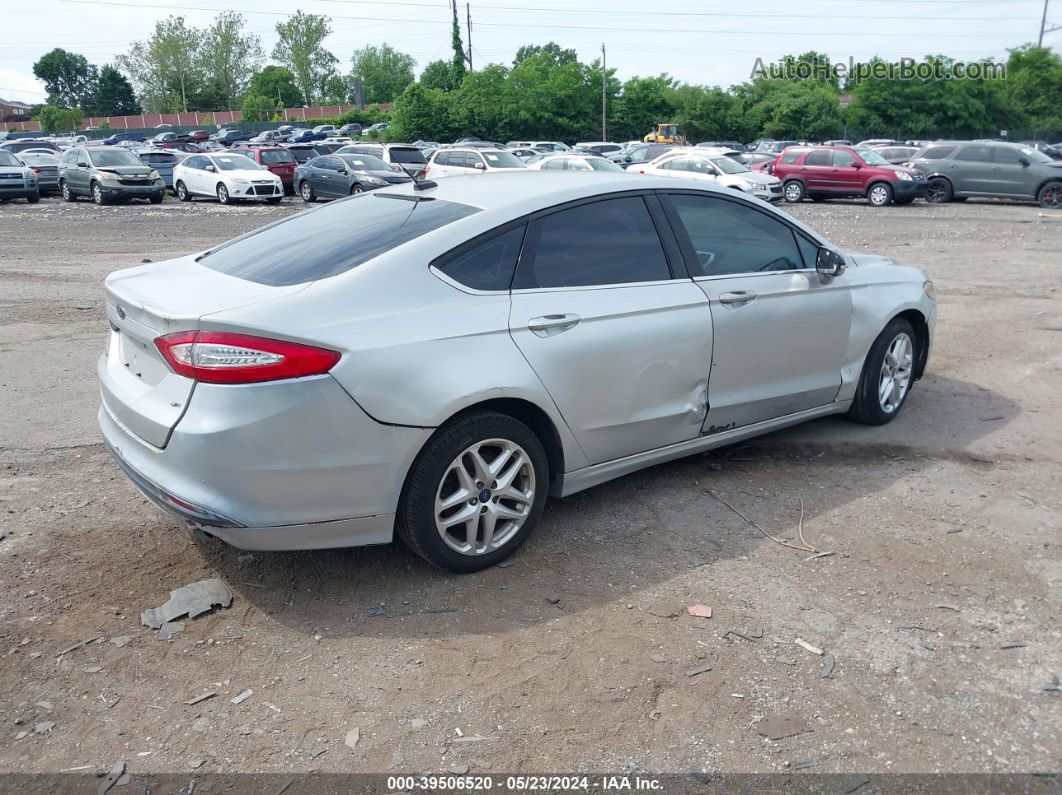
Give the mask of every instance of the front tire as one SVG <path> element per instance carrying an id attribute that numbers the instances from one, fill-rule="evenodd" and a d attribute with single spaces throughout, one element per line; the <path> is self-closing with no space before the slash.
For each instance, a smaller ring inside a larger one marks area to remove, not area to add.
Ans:
<path id="1" fill-rule="evenodd" d="M 356 195 L 364 192 L 364 188 L 360 184 L 356 183 L 350 188 L 350 195 Z"/>
<path id="2" fill-rule="evenodd" d="M 783 185 L 783 194 L 786 201 L 790 203 L 799 203 L 805 198 L 806 192 L 803 184 L 798 180 L 790 180 Z"/>
<path id="3" fill-rule="evenodd" d="M 946 203 L 951 201 L 953 197 L 953 189 L 949 180 L 942 177 L 933 177 L 928 183 L 926 197 L 926 201 L 932 203 Z"/>
<path id="4" fill-rule="evenodd" d="M 223 183 L 219 183 L 216 188 L 216 192 L 219 203 L 223 205 L 227 205 L 231 203 L 231 199 L 227 188 Z"/>
<path id="5" fill-rule="evenodd" d="M 102 187 L 99 182 L 92 182 L 90 187 L 92 198 L 95 204 L 99 206 L 105 205 L 109 203 L 109 199 L 104 195 Z"/>
<path id="6" fill-rule="evenodd" d="M 492 567 L 516 551 L 531 533 L 542 513 L 549 486 L 549 467 L 545 450 L 534 432 L 521 422 L 503 413 L 485 411 L 459 417 L 436 431 L 414 463 L 402 493 L 396 525 L 399 537 L 410 549 L 431 564 L 455 573 L 469 573 Z"/>
<path id="7" fill-rule="evenodd" d="M 159 193 L 157 194 L 152 194 L 149 198 L 151 204 L 161 204 L 164 199 L 164 193 Z"/>
<path id="8" fill-rule="evenodd" d="M 35 192 L 37 193 L 30 194 L 26 197 L 28 204 L 34 204 L 39 203 L 40 199 L 40 192 Z"/>
<path id="9" fill-rule="evenodd" d="M 885 207 L 892 203 L 893 199 L 893 190 L 891 186 L 885 183 L 879 182 L 872 184 L 867 193 L 867 200 L 872 206 L 879 207 Z"/>
<path id="10" fill-rule="evenodd" d="M 1044 185 L 1038 192 L 1037 199 L 1041 207 L 1048 209 L 1062 209 L 1062 181 L 1054 180 Z"/>
<path id="11" fill-rule="evenodd" d="M 888 423 L 898 415 L 906 399 L 914 380 L 914 367 L 918 359 L 917 338 L 910 323 L 905 318 L 895 318 L 886 327 L 871 346 L 865 361 L 856 394 L 848 414 L 851 418 L 868 425 L 882 425 Z"/>
<path id="12" fill-rule="evenodd" d="M 63 180 L 61 183 L 60 190 L 64 202 L 73 203 L 78 199 L 71 189 L 67 181 Z"/>

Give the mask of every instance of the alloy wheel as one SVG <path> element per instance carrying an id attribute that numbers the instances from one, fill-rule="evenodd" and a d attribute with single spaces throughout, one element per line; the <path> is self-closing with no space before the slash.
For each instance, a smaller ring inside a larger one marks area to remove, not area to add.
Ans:
<path id="1" fill-rule="evenodd" d="M 1040 203 L 1044 208 L 1058 209 L 1062 208 L 1062 185 L 1049 185 L 1043 189 L 1040 195 Z"/>
<path id="2" fill-rule="evenodd" d="M 885 353 L 879 378 L 878 398 L 881 409 L 888 414 L 896 412 L 904 399 L 910 384 L 913 365 L 913 342 L 907 333 L 901 332 L 892 340 Z"/>
<path id="3" fill-rule="evenodd" d="M 445 544 L 460 554 L 472 556 L 484 555 L 495 551 L 511 540 L 519 531 L 531 512 L 535 497 L 535 475 L 532 460 L 523 448 L 508 439 L 489 439 L 473 444 L 456 457 L 447 469 L 436 493 L 434 514 L 437 530 Z"/>
<path id="4" fill-rule="evenodd" d="M 311 201 L 312 195 L 312 189 L 310 185 L 307 181 L 302 181 L 300 188 L 300 193 L 303 200 L 307 202 Z"/>
<path id="5" fill-rule="evenodd" d="M 93 188 L 93 199 L 96 204 L 101 205 L 103 204 L 103 198 L 102 189 L 99 183 L 94 183 Z"/>
<path id="6" fill-rule="evenodd" d="M 217 195 L 218 199 L 221 204 L 227 204 L 229 201 L 229 195 L 227 190 L 224 185 L 219 185 L 217 189 Z"/>
<path id="7" fill-rule="evenodd" d="M 932 179 L 927 186 L 926 201 L 933 203 L 942 203 L 947 201 L 949 192 L 947 182 L 942 179 Z"/>

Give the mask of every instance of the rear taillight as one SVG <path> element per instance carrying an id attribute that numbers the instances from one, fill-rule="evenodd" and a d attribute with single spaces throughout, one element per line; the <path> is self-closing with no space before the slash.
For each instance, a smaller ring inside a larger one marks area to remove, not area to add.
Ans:
<path id="1" fill-rule="evenodd" d="M 244 384 L 325 374 L 342 358 L 337 352 L 308 345 L 248 335 L 224 332 L 203 332 L 189 331 L 176 333 L 156 338 L 155 343 L 163 357 L 176 374 L 207 383 Z"/>
<path id="2" fill-rule="evenodd" d="M 39 173 L 41 172 L 41 168 L 37 167 L 31 167 L 31 170 L 35 172 L 35 173 Z"/>

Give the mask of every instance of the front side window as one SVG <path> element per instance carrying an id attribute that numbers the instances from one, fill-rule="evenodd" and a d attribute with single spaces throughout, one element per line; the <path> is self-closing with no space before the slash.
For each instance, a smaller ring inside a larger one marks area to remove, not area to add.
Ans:
<path id="1" fill-rule="evenodd" d="M 736 202 L 716 197 L 686 194 L 673 194 L 670 198 L 696 254 L 696 263 L 690 267 L 691 275 L 703 276 L 795 270 L 805 266 L 792 229 L 781 221 L 761 211 Z"/>
<path id="2" fill-rule="evenodd" d="M 491 168 L 507 169 L 512 168 L 524 168 L 524 164 L 516 156 L 509 152 L 493 151 L 485 151 L 483 156 Z"/>
<path id="3" fill-rule="evenodd" d="M 539 233 L 533 261 L 520 266 L 514 287 L 520 289 L 590 286 L 646 282 L 671 279 L 670 272 L 663 248 L 645 201 L 637 196 L 602 200 L 559 211 L 538 221 Z"/>
<path id="4" fill-rule="evenodd" d="M 884 157 L 876 151 L 868 148 L 860 148 L 856 150 L 866 164 L 873 166 L 886 166 L 890 165 Z"/>
<path id="5" fill-rule="evenodd" d="M 332 202 L 318 209 L 290 217 L 224 244 L 201 255 L 197 261 L 203 266 L 235 277 L 270 286 L 287 286 L 323 279 L 345 272 L 411 240 L 479 211 L 474 207 L 442 200 L 408 200 L 404 198 L 370 193 Z"/>
<path id="6" fill-rule="evenodd" d="M 476 245 L 470 249 L 459 254 L 440 267 L 441 271 L 451 278 L 470 288 L 487 291 L 508 290 L 511 285 L 526 227 L 522 225 Z"/>
<path id="7" fill-rule="evenodd" d="M 853 154 L 846 150 L 842 150 L 838 149 L 833 152 L 833 167 L 852 167 L 855 161 Z"/>
<path id="8" fill-rule="evenodd" d="M 751 170 L 743 163 L 727 155 L 722 157 L 712 158 L 711 161 L 717 169 L 726 174 L 740 174 L 749 172 Z"/>

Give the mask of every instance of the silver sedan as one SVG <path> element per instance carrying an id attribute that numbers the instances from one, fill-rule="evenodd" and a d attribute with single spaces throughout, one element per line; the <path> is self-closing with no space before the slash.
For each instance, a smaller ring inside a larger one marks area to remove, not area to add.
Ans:
<path id="1" fill-rule="evenodd" d="M 843 252 L 786 213 L 723 187 L 632 174 L 546 174 L 523 170 L 379 189 L 302 213 L 201 253 L 115 272 L 105 281 L 109 339 L 97 367 L 103 395 L 98 417 L 107 445 L 131 480 L 158 506 L 185 524 L 244 549 L 289 550 L 389 543 L 396 534 L 428 562 L 466 573 L 494 565 L 520 547 L 538 522 L 548 495 L 565 496 L 646 467 L 833 413 L 874 425 L 892 421 L 927 364 L 936 313 L 932 285 L 921 271 L 883 257 Z"/>

